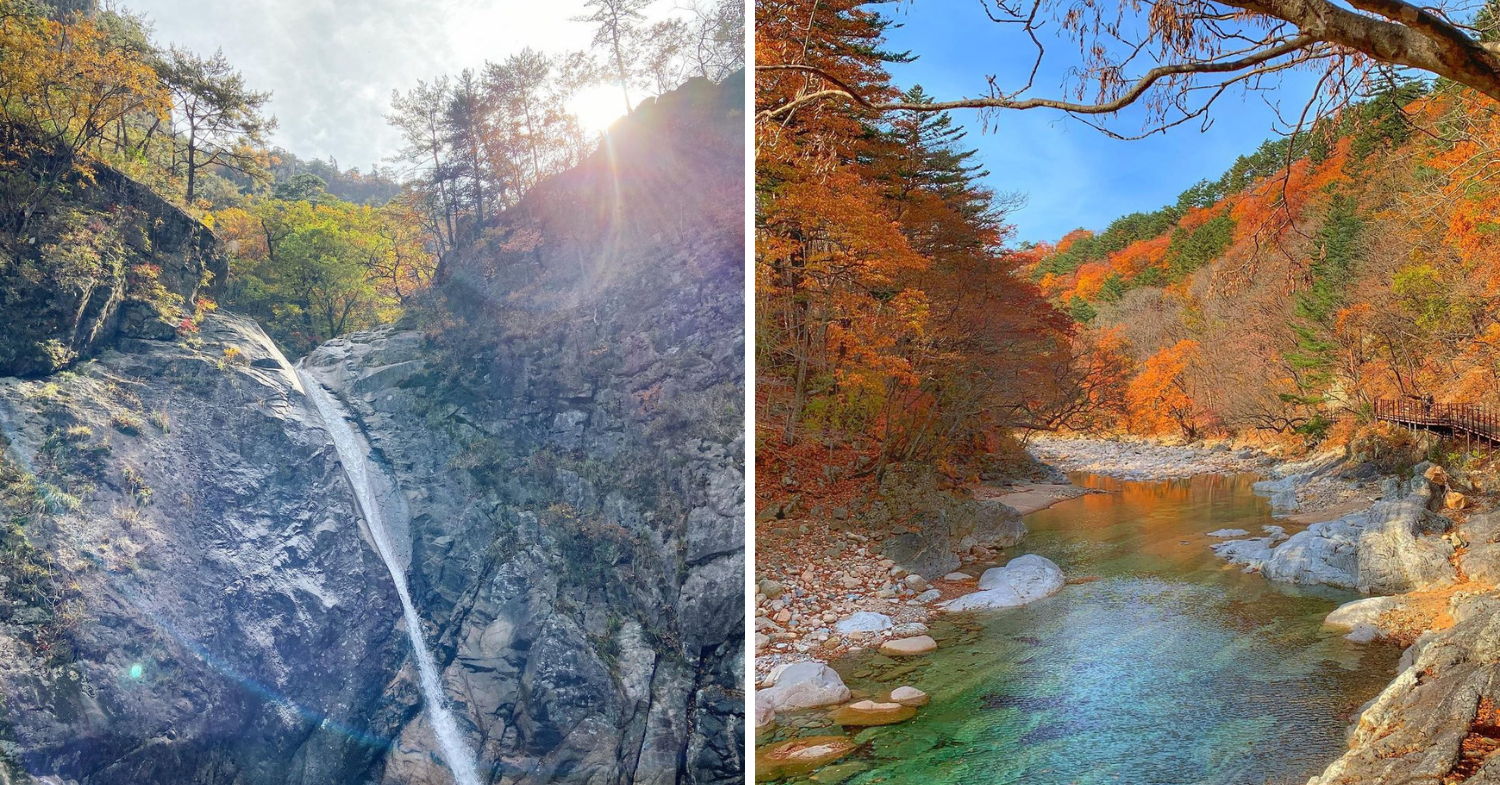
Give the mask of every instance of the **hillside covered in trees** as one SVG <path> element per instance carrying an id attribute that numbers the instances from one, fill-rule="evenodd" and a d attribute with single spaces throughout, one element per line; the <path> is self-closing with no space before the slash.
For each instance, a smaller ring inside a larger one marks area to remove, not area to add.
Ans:
<path id="1" fill-rule="evenodd" d="M 1033 257 L 1015 248 L 1006 215 L 1015 203 L 983 185 L 985 173 L 965 143 L 966 130 L 948 115 L 897 112 L 874 117 L 846 104 L 813 104 L 781 120 L 757 123 L 756 234 L 757 457 L 762 495 L 772 498 L 805 487 L 877 480 L 894 464 L 940 465 L 952 477 L 984 473 L 1018 457 L 1010 431 L 1052 422 L 1069 407 L 1079 385 L 1070 352 L 1075 325 L 1027 276 Z M 757 4 L 757 62 L 782 62 L 798 51 L 827 52 L 820 65 L 869 95 L 926 102 L 922 88 L 893 85 L 885 66 L 905 59 L 878 46 L 889 20 L 848 3 L 814 8 L 775 2 Z M 790 101 L 802 88 L 801 77 L 762 71 L 756 81 L 757 108 Z M 819 19 L 809 31 L 795 20 L 806 18 L 805 10 Z"/>
<path id="2" fill-rule="evenodd" d="M 1215 180 L 1201 182 L 1161 209 L 1123 216 L 1098 233 L 1078 229 L 1051 245 L 1032 247 L 1028 277 L 1077 322 L 1079 344 L 1108 357 L 1118 371 L 1088 409 L 1065 424 L 1081 429 L 1191 438 L 1223 434 L 1288 435 L 1315 444 L 1338 422 L 1368 422 L 1374 399 L 1473 403 L 1493 395 L 1497 381 L 1497 269 L 1494 241 L 1499 190 L 1494 182 L 1498 127 L 1490 107 L 1454 85 L 1409 82 L 1380 91 L 1292 136 L 1268 141 Z"/>
<path id="3" fill-rule="evenodd" d="M 590 3 L 590 15 L 574 21 L 596 29 L 594 52 L 543 53 L 529 48 L 393 93 L 389 120 L 406 144 L 389 166 L 343 170 L 333 161 L 306 160 L 269 143 L 277 125 L 269 93 L 255 89 L 221 52 L 205 55 L 152 40 L 149 22 L 125 9 L 91 4 L 0 0 L 0 304 L 39 328 L 0 352 L 0 373 L 43 373 L 65 367 L 116 334 L 123 313 L 137 312 L 131 324 L 156 321 L 159 331 L 191 331 L 205 313 L 222 306 L 258 319 L 285 350 L 297 356 L 326 339 L 396 319 L 440 271 L 442 260 L 459 249 L 483 245 L 487 228 L 543 179 L 574 166 L 598 146 L 599 133 L 580 124 L 572 100 L 596 85 L 619 85 L 625 92 L 619 111 L 698 75 L 718 82 L 743 65 L 743 8 L 729 1 L 698 6 L 647 24 L 648 0 Z M 204 238 L 204 261 L 190 253 L 183 270 L 162 270 L 140 218 L 142 211 Z"/>

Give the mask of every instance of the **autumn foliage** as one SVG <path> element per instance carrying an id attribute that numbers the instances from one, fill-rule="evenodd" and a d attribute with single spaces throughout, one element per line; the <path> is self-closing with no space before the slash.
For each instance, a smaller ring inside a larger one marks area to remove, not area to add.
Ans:
<path id="1" fill-rule="evenodd" d="M 930 461 L 961 477 L 981 470 L 1018 428 L 1051 427 L 1076 388 L 1071 319 L 1047 302 L 1039 286 L 1023 273 L 1036 262 L 1032 254 L 1007 247 L 1006 201 L 980 185 L 981 171 L 963 144 L 964 132 L 949 116 L 908 113 L 874 117 L 842 103 L 822 102 L 756 126 L 756 318 L 758 455 L 767 478 L 797 483 L 789 455 L 827 478 L 871 475 L 893 462 Z M 757 4 L 757 63 L 812 63 L 869 96 L 897 96 L 884 65 L 900 58 L 880 48 L 886 20 L 855 0 L 776 0 Z M 763 70 L 756 78 L 756 103 L 760 107 L 782 105 L 811 85 L 804 73 Z M 899 93 L 910 101 L 927 100 L 919 87 Z"/>
<path id="2" fill-rule="evenodd" d="M 1335 420 L 1368 421 L 1376 397 L 1477 403 L 1500 391 L 1500 252 L 1495 251 L 1500 216 L 1500 116 L 1491 104 L 1450 85 L 1400 84 L 1242 158 L 1219 181 L 1204 181 L 1161 210 L 1122 217 L 1100 233 L 1078 230 L 1041 249 L 1028 270 L 1048 298 L 1076 320 L 1075 350 L 1108 343 L 1122 354 L 1127 379 L 1118 413 L 1095 406 L 1089 429 L 1187 438 L 1256 432 L 1297 436 L 1310 443 L 1326 436 Z"/>

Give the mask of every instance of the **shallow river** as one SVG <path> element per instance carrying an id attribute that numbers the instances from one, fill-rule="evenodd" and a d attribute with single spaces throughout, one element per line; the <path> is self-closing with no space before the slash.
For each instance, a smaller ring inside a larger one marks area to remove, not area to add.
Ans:
<path id="1" fill-rule="evenodd" d="M 1281 586 L 1227 567 L 1209 551 L 1208 531 L 1237 527 L 1258 535 L 1261 525 L 1275 523 L 1265 502 L 1250 493 L 1252 477 L 1205 477 L 1145 484 L 1075 474 L 1073 482 L 1111 491 L 1070 500 L 1026 517 L 1030 534 L 1008 557 L 1035 552 L 1056 561 L 1071 579 L 1098 577 L 1024 608 L 939 620 L 932 628 L 941 648 L 931 656 L 900 662 L 869 653 L 833 664 L 858 694 L 909 683 L 932 694 L 932 703 L 906 724 L 864 729 L 856 738 L 867 745 L 853 756 L 813 774 L 816 783 L 1008 784 L 1116 783 L 1147 785 L 1302 783 L 1342 753 L 1350 719 L 1392 678 L 1399 650 L 1389 645 L 1354 645 L 1320 624 L 1324 615 L 1355 594 Z M 801 733 L 826 734 L 838 729 L 826 727 Z"/>

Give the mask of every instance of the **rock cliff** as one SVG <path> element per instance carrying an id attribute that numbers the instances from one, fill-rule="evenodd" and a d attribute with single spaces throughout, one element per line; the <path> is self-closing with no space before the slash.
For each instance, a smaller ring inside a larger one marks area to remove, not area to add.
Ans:
<path id="1" fill-rule="evenodd" d="M 389 491 L 385 517 L 409 548 L 408 583 L 459 727 L 487 783 L 703 783 L 743 781 L 743 78 L 719 86 L 696 81 L 626 118 L 585 164 L 538 187 L 470 249 L 445 261 L 440 289 L 405 323 L 330 341 L 297 364 L 350 412 Z M 6 441 L 0 488 L 5 515 L 0 605 L 0 782 L 155 783 L 450 783 L 428 723 L 391 579 L 369 541 L 330 439 L 291 366 L 251 321 L 223 314 L 209 317 L 196 337 L 171 340 L 126 339 L 70 371 L 35 380 L 0 379 L 0 421 Z"/>

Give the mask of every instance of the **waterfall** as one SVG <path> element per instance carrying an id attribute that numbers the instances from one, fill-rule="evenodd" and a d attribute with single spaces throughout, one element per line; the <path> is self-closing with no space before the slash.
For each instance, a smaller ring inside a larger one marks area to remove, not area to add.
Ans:
<path id="1" fill-rule="evenodd" d="M 403 607 L 405 625 L 418 666 L 425 707 L 442 754 L 458 785 L 479 785 L 473 754 L 469 750 L 447 705 L 436 664 L 423 638 L 421 623 L 411 600 L 404 571 L 389 536 L 370 474 L 374 470 L 367 461 L 367 448 L 362 438 L 356 435 L 343 414 L 341 406 L 319 382 L 298 365 L 296 371 L 306 394 L 312 401 L 332 438 L 341 462 L 377 550 L 388 569 Z"/>

